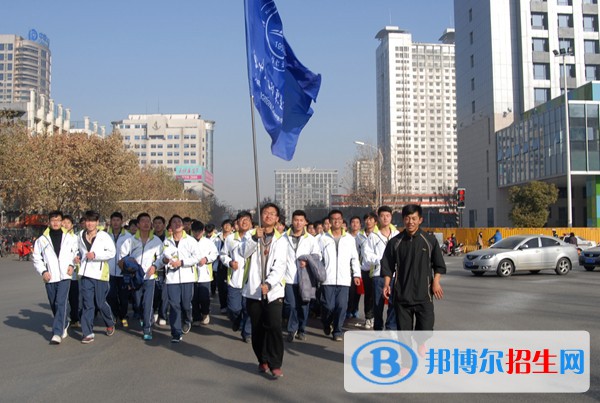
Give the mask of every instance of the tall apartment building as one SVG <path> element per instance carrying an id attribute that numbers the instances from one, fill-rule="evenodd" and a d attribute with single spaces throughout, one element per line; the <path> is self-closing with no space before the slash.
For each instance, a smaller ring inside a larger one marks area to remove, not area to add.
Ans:
<path id="1" fill-rule="evenodd" d="M 213 194 L 214 190 L 213 177 L 213 136 L 215 121 L 203 120 L 199 114 L 151 114 L 149 115 L 129 115 L 128 119 L 112 122 L 113 131 L 118 131 L 122 136 L 125 148 L 134 152 L 138 157 L 140 166 L 161 166 L 172 170 L 175 176 L 184 182 L 185 188 L 195 191 L 200 194 Z"/>
<path id="2" fill-rule="evenodd" d="M 567 87 L 571 89 L 581 86 L 587 81 L 600 78 L 600 51 L 598 25 L 599 8 L 596 0 L 509 0 L 505 1 L 485 0 L 454 0 L 454 9 L 456 36 L 457 133 L 459 186 L 466 188 L 466 210 L 468 217 L 463 222 L 469 226 L 509 226 L 508 182 L 498 182 L 498 166 L 506 151 L 497 147 L 496 133 L 512 124 L 521 122 L 526 114 L 548 101 L 561 95 L 563 84 L 563 57 L 566 65 Z M 564 211 L 566 204 L 566 181 L 557 181 L 561 193 L 556 208 Z M 583 192 L 574 192 L 575 201 L 585 204 Z M 584 223 L 583 211 L 574 215 L 575 222 Z M 573 55 L 560 55 L 561 48 L 567 53 L 571 51 Z M 557 58 L 553 51 L 560 53 Z"/>
<path id="3" fill-rule="evenodd" d="M 369 192 L 374 192 L 377 188 L 378 184 L 377 179 L 377 170 L 380 168 L 376 165 L 378 160 L 366 159 L 361 158 L 355 161 L 353 165 L 353 191 L 358 193 Z"/>
<path id="4" fill-rule="evenodd" d="M 378 148 L 383 154 L 382 192 L 389 194 L 415 195 L 447 193 L 457 187 L 457 151 L 455 125 L 455 76 L 454 31 L 450 29 L 446 30 L 440 39 L 441 43 L 423 43 L 413 42 L 411 34 L 394 26 L 387 26 L 375 36 L 380 42 L 376 52 L 376 79 Z"/>
<path id="5" fill-rule="evenodd" d="M 51 86 L 51 53 L 49 47 L 49 40 L 44 34 L 31 29 L 27 39 L 17 35 L 0 34 L 0 103 L 15 103 L 19 102 L 26 103 L 30 101 L 30 91 L 33 90 L 39 95 L 49 99 Z"/>
<path id="6" fill-rule="evenodd" d="M 307 168 L 298 168 L 296 169 L 287 169 L 275 170 L 275 201 L 283 210 L 288 221 L 291 220 L 291 216 L 294 210 L 303 209 L 308 205 L 319 206 L 330 208 L 330 195 L 338 192 L 338 171 L 334 170 Z"/>

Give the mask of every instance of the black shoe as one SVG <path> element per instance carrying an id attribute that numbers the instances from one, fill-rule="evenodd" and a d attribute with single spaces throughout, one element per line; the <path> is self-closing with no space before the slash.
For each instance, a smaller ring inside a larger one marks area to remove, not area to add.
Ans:
<path id="1" fill-rule="evenodd" d="M 232 330 L 235 332 L 239 331 L 240 327 L 240 320 L 235 320 L 232 324 Z"/>
<path id="2" fill-rule="evenodd" d="M 190 322 L 186 322 L 182 327 L 182 330 L 183 334 L 188 334 L 191 328 L 191 324 Z"/>
<path id="3" fill-rule="evenodd" d="M 182 341 L 182 336 L 173 336 L 171 340 L 171 343 L 180 343 L 181 339 Z"/>
<path id="4" fill-rule="evenodd" d="M 331 335 L 331 334 L 333 330 L 333 326 L 331 324 L 329 325 L 323 325 L 323 330 L 325 335 L 327 336 Z"/>

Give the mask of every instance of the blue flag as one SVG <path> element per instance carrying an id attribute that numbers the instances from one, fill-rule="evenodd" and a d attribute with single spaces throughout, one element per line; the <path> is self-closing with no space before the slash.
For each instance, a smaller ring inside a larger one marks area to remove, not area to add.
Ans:
<path id="1" fill-rule="evenodd" d="M 264 126 L 272 140 L 271 148 L 272 154 L 288 161 L 293 157 L 300 132 L 313 114 L 311 102 L 315 101 L 320 88 L 321 76 L 310 71 L 297 59 L 283 34 L 283 25 L 273 0 L 245 0 L 246 36 L 250 90 L 254 100 L 254 104 L 260 115 Z"/>

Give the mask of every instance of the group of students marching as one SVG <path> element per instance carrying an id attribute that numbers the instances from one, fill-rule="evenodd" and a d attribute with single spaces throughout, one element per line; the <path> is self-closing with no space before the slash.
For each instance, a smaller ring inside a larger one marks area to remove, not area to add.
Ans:
<path id="1" fill-rule="evenodd" d="M 426 289 L 427 295 L 413 295 L 409 311 L 432 312 L 427 324 L 433 329 L 433 310 L 430 289 L 438 299 L 442 294 L 438 279 L 446 271 L 435 237 L 425 235 L 419 228 L 422 213 L 419 206 L 411 205 L 403 209 L 404 231 L 400 233 L 391 223 L 392 211 L 387 205 L 365 215 L 363 229 L 359 217 L 353 217 L 347 229 L 341 210 L 332 210 L 322 222 L 309 224 L 304 210 L 295 211 L 288 229 L 281 223 L 279 206 L 269 202 L 260 208 L 260 226 L 255 225 L 249 212 L 241 211 L 234 221 L 225 220 L 219 233 L 198 221 L 173 215 L 167 224 L 164 218 L 142 213 L 125 228 L 120 212 L 112 213 L 107 230 L 99 230 L 99 213 L 87 211 L 79 222 L 83 229 L 74 234 L 72 218 L 57 211 L 49 212 L 49 226 L 35 242 L 33 256 L 34 266 L 43 279 L 54 317 L 51 344 L 60 344 L 70 326 L 80 326 L 83 334 L 82 343 L 92 343 L 95 338 L 93 324 L 97 312 L 103 318 L 106 336 L 113 336 L 116 322 L 125 328 L 129 326 L 128 306 L 133 301 L 134 319 L 139 321 L 145 340 L 151 340 L 153 325 L 165 326 L 168 318 L 172 343 L 179 343 L 193 325 L 210 324 L 210 296 L 218 289 L 221 312 L 228 314 L 234 331 L 240 331 L 243 341 L 251 343 L 258 362 L 258 370 L 277 378 L 282 376 L 284 342 L 282 319 L 287 318 L 287 341 L 305 340 L 311 303 L 318 302 L 324 333 L 335 341 L 343 341 L 343 322 L 357 310 L 356 287 L 363 286 L 365 321 L 362 326 L 367 329 L 400 329 L 408 324 L 404 308 L 389 304 L 386 321 L 383 320 L 385 301 L 390 298 L 405 299 L 420 290 L 411 283 L 415 270 L 428 272 Z M 424 268 L 414 268 L 415 251 L 409 251 L 407 262 L 404 247 L 421 240 L 438 250 L 430 249 Z M 412 241 L 390 251 L 387 246 L 392 239 Z M 393 298 L 391 289 L 394 283 L 398 286 Z M 410 217 L 420 217 L 416 227 Z M 391 282 L 400 275 L 401 282 Z M 66 315 L 70 305 L 70 322 Z"/>

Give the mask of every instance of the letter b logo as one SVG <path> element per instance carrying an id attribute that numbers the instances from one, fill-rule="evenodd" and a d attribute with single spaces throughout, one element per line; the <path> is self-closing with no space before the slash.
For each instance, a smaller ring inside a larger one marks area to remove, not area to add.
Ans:
<path id="1" fill-rule="evenodd" d="M 372 356 L 373 368 L 371 374 L 379 378 L 389 378 L 397 376 L 400 372 L 400 364 L 398 363 L 399 355 L 397 351 L 390 347 L 379 347 L 374 349 L 370 352 Z"/>

